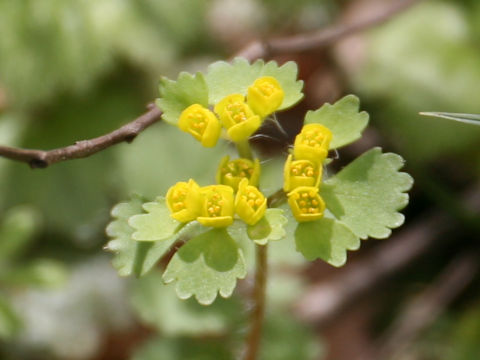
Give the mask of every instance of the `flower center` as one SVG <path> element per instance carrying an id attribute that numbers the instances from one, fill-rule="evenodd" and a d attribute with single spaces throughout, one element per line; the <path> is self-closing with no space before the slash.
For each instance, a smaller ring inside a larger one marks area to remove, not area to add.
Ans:
<path id="1" fill-rule="evenodd" d="M 221 215 L 221 210 L 224 203 L 222 197 L 218 192 L 214 191 L 212 195 L 209 198 L 207 202 L 207 210 L 210 217 L 216 217 Z"/>
<path id="2" fill-rule="evenodd" d="M 324 134 L 322 134 L 320 130 L 306 130 L 303 135 L 302 144 L 316 148 L 318 148 L 322 146 L 322 142 L 323 142 L 325 138 Z"/>
<path id="3" fill-rule="evenodd" d="M 207 121 L 205 115 L 199 110 L 196 111 L 188 115 L 188 118 L 190 122 L 190 128 L 200 136 L 202 136 L 205 130 L 207 125 Z"/>
<path id="4" fill-rule="evenodd" d="M 275 87 L 270 83 L 265 82 L 258 87 L 260 92 L 265 96 L 267 97 L 271 95 L 275 91 Z"/>
<path id="5" fill-rule="evenodd" d="M 309 162 L 303 161 L 292 164 L 290 171 L 291 175 L 294 176 L 309 177 L 313 177 L 317 174 L 316 173 L 314 166 Z"/>
<path id="6" fill-rule="evenodd" d="M 254 190 L 246 190 L 244 194 L 243 193 L 242 198 L 255 212 L 263 202 L 263 200 L 258 192 Z"/>
<path id="7" fill-rule="evenodd" d="M 239 123 L 247 120 L 247 115 L 245 109 L 245 104 L 241 102 L 235 101 L 236 102 L 232 102 L 226 106 L 226 111 L 230 118 L 234 120 L 235 123 Z"/>
<path id="8" fill-rule="evenodd" d="M 238 177 L 246 178 L 250 178 L 253 173 L 254 169 L 247 163 L 243 161 L 231 161 L 222 168 L 222 173 L 223 173 L 225 177 L 229 178 Z"/>
<path id="9" fill-rule="evenodd" d="M 178 212 L 186 208 L 185 200 L 187 195 L 187 190 L 185 189 L 176 189 L 173 194 L 171 199 L 172 199 L 173 204 L 172 205 L 173 209 Z"/>
<path id="10" fill-rule="evenodd" d="M 319 207 L 320 203 L 318 199 L 318 195 L 315 191 L 309 190 L 311 191 L 303 191 L 299 193 L 299 199 L 297 200 L 301 213 L 306 214 L 313 214 L 321 212 Z"/>

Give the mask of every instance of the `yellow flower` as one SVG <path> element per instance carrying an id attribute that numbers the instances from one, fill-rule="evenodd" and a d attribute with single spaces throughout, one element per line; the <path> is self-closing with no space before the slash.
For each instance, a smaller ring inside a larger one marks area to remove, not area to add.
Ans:
<path id="1" fill-rule="evenodd" d="M 265 76 L 257 79 L 248 89 L 247 98 L 247 102 L 251 109 L 262 118 L 272 113 L 279 108 L 283 101 L 284 97 L 284 92 L 280 84 L 274 77 L 269 76 Z"/>
<path id="2" fill-rule="evenodd" d="M 222 158 L 222 159 L 216 174 L 216 179 L 217 183 L 231 186 L 236 191 L 241 180 L 244 178 L 248 179 L 249 185 L 257 186 L 260 174 L 260 163 L 258 159 L 252 160 L 241 158 L 230 161 L 229 155 Z"/>
<path id="3" fill-rule="evenodd" d="M 257 187 L 248 185 L 248 179 L 243 179 L 239 184 L 239 188 L 235 200 L 235 211 L 243 221 L 249 225 L 253 225 L 257 223 L 264 215 L 267 207 L 267 200 Z"/>
<path id="4" fill-rule="evenodd" d="M 200 190 L 203 196 L 203 202 L 201 210 L 201 214 L 197 219 L 203 226 L 221 227 L 225 227 L 232 224 L 234 212 L 234 199 L 233 190 L 230 186 L 222 185 L 209 185 L 211 186 L 202 187 Z"/>
<path id="5" fill-rule="evenodd" d="M 284 191 L 287 192 L 294 190 L 296 188 L 301 186 L 318 187 L 321 179 L 322 173 L 322 168 L 321 163 L 315 162 L 308 160 L 292 160 L 292 155 L 290 154 L 287 159 L 285 163 L 284 172 Z"/>
<path id="6" fill-rule="evenodd" d="M 201 142 L 202 145 L 206 147 L 211 147 L 215 146 L 220 135 L 221 127 L 220 123 L 213 112 L 199 104 L 193 104 L 185 109 L 181 114 L 178 125 L 181 130 L 191 134 L 196 139 Z"/>
<path id="7" fill-rule="evenodd" d="M 259 116 L 254 114 L 250 107 L 245 102 L 245 97 L 240 94 L 232 94 L 222 99 L 219 103 L 215 105 L 214 110 L 219 117 L 223 125 L 227 129 L 227 133 L 230 139 L 235 142 L 239 142 L 245 140 L 259 128 L 261 124 L 261 120 Z"/>
<path id="8" fill-rule="evenodd" d="M 181 222 L 188 222 L 194 220 L 199 216 L 201 208 L 201 201 L 200 186 L 193 180 L 191 179 L 187 182 L 179 182 L 177 183 L 169 189 L 166 195 L 166 203 L 171 213 L 171 217 Z"/>
<path id="9" fill-rule="evenodd" d="M 318 188 L 314 187 L 299 187 L 288 193 L 288 201 L 295 219 L 299 222 L 303 222 L 317 220 L 323 217 L 323 213 L 325 209 L 325 203 L 318 193 Z"/>
<path id="10" fill-rule="evenodd" d="M 330 142 L 332 138 L 332 134 L 330 130 L 324 126 L 319 124 L 308 124 L 302 127 L 301 133 L 296 136 L 294 144 L 294 155 L 296 159 L 304 159 L 322 163 L 327 156 Z"/>

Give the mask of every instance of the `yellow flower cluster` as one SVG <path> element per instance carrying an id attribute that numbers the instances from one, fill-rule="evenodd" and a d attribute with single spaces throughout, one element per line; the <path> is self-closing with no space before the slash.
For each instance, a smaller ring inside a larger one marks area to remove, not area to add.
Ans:
<path id="1" fill-rule="evenodd" d="M 254 225 L 264 216 L 267 206 L 267 199 L 256 186 L 258 182 L 260 171 L 260 165 L 258 160 L 238 159 L 230 161 L 228 156 L 223 158 L 217 172 L 216 180 L 220 184 L 201 187 L 192 179 L 187 182 L 178 182 L 167 191 L 166 202 L 173 218 L 181 222 L 188 222 L 196 220 L 205 226 L 218 227 L 226 227 L 233 223 L 235 213 L 247 224 Z"/>
<path id="2" fill-rule="evenodd" d="M 328 154 L 329 145 L 332 137 L 331 131 L 323 125 L 317 124 L 309 124 L 304 126 L 295 139 L 293 153 L 288 156 L 284 169 L 284 191 L 287 193 L 289 205 L 296 220 L 300 222 L 316 220 L 322 218 L 325 208 L 325 204 L 318 192 L 322 174 L 322 165 Z"/>
<path id="3" fill-rule="evenodd" d="M 265 117 L 269 115 L 279 108 L 283 101 L 284 97 L 284 92 L 280 84 L 274 77 L 269 76 L 265 76 L 257 79 L 248 89 L 246 98 L 243 94 L 233 94 L 229 95 L 224 98 L 214 106 L 213 111 L 201 105 L 197 104 L 190 105 L 181 113 L 178 125 L 181 130 L 191 134 L 196 139 L 205 147 L 212 147 L 216 145 L 221 132 L 222 125 L 226 129 L 228 137 L 235 142 L 240 142 L 245 140 L 257 130 L 260 126 Z"/>

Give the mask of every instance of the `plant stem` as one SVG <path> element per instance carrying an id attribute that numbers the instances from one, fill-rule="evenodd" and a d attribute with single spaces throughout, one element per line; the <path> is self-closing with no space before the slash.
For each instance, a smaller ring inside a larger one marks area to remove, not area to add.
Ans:
<path id="1" fill-rule="evenodd" d="M 240 157 L 252 160 L 253 159 L 253 155 L 249 145 L 248 140 L 244 140 L 246 141 L 238 142 L 236 144 L 237 150 Z"/>
<path id="2" fill-rule="evenodd" d="M 249 333 L 247 334 L 245 355 L 244 360 L 256 360 L 258 356 L 261 340 L 263 322 L 265 310 L 266 289 L 267 271 L 267 245 L 255 245 L 256 265 L 253 294 L 252 293 L 253 307 L 250 318 L 250 326 Z M 241 142 L 236 143 L 238 153 L 240 157 L 253 160 L 253 155 L 247 139 Z"/>
<path id="3" fill-rule="evenodd" d="M 261 339 L 263 322 L 265 310 L 266 289 L 267 271 L 267 248 L 268 244 L 264 245 L 256 245 L 256 264 L 255 281 L 253 295 L 254 306 L 251 315 L 249 332 L 247 335 L 246 351 L 244 359 L 247 360 L 256 360 L 258 355 Z"/>

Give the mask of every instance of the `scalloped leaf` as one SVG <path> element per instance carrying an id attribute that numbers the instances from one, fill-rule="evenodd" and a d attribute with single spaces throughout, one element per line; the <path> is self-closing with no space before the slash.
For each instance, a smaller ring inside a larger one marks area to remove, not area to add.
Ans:
<path id="1" fill-rule="evenodd" d="M 161 79 L 159 87 L 160 94 L 160 98 L 156 100 L 156 105 L 163 111 L 162 119 L 171 124 L 176 125 L 181 113 L 184 109 L 193 104 L 199 104 L 206 107 L 208 106 L 208 91 L 205 79 L 202 73 L 197 73 L 193 75 L 186 72 L 181 72 L 176 81 L 170 80 L 164 77 Z"/>
<path id="2" fill-rule="evenodd" d="M 347 250 L 357 250 L 360 246 L 360 238 L 352 232 L 347 226 L 336 220 L 325 217 L 317 221 L 298 223 L 295 233 L 295 240 L 297 251 L 301 252 L 307 260 L 312 261 L 319 258 L 334 266 L 339 267 L 345 265 L 347 258 Z"/>
<path id="3" fill-rule="evenodd" d="M 214 301 L 218 293 L 225 298 L 231 296 L 236 285 L 237 280 L 246 277 L 246 266 L 242 251 L 224 228 L 210 230 L 189 240 L 174 256 L 168 265 L 162 278 L 166 284 L 176 281 L 176 293 L 182 299 L 186 299 L 194 295 L 200 304 L 209 305 Z"/>
<path id="4" fill-rule="evenodd" d="M 140 242 L 132 239 L 132 235 L 136 230 L 128 225 L 128 219 L 132 216 L 142 213 L 143 198 L 135 195 L 129 202 L 119 203 L 112 210 L 111 214 L 114 219 L 107 227 L 106 234 L 114 239 L 109 241 L 105 247 L 105 250 L 115 253 L 112 263 L 114 267 L 118 272 L 120 276 L 129 276 L 133 274 L 138 277 L 142 276 L 148 272 L 164 254 L 176 239 L 176 237 L 160 242 Z"/>
<path id="5" fill-rule="evenodd" d="M 387 238 L 391 233 L 391 229 L 401 226 L 404 221 L 404 216 L 397 211 L 407 206 L 409 197 L 404 193 L 412 187 L 413 179 L 409 174 L 397 171 L 405 164 L 403 158 L 396 154 L 390 153 L 382 153 L 380 148 L 373 148 L 360 156 L 334 176 L 323 183 L 320 190 L 327 207 L 335 217 L 344 223 L 358 236 L 362 239 L 370 237 L 380 239 Z"/>
<path id="6" fill-rule="evenodd" d="M 246 95 L 248 87 L 258 78 L 262 76 L 271 76 L 277 79 L 285 92 L 285 96 L 282 104 L 278 110 L 282 110 L 292 106 L 303 98 L 302 87 L 303 89 L 303 81 L 297 80 L 298 70 L 296 63 L 291 61 L 279 66 L 275 61 L 271 61 L 265 64 L 263 60 L 258 60 L 251 64 L 245 58 L 235 58 L 232 63 L 221 61 L 216 62 L 210 65 L 207 72 L 206 77 L 209 93 L 209 103 L 214 105 L 226 96 L 234 93 L 238 93 Z"/>
<path id="7" fill-rule="evenodd" d="M 279 240 L 285 237 L 286 233 L 284 226 L 289 220 L 283 215 L 283 210 L 276 208 L 270 208 L 266 210 L 265 215 L 258 223 L 252 226 L 247 226 L 247 233 L 250 239 L 256 243 L 260 245 L 266 245 L 270 241 L 274 241 Z"/>
<path id="8" fill-rule="evenodd" d="M 342 147 L 359 139 L 369 120 L 369 115 L 366 111 L 359 112 L 360 101 L 356 95 L 347 95 L 333 104 L 326 103 L 319 109 L 315 111 L 308 111 L 305 117 L 305 124 L 316 123 L 324 125 L 332 131 L 333 135 L 330 145 L 330 149 Z"/>
<path id="9" fill-rule="evenodd" d="M 172 218 L 166 204 L 164 197 L 157 197 L 156 201 L 143 204 L 143 209 L 148 213 L 131 216 L 128 221 L 128 225 L 136 230 L 132 235 L 132 239 L 139 241 L 155 241 L 167 239 L 175 234 L 181 223 Z"/>

